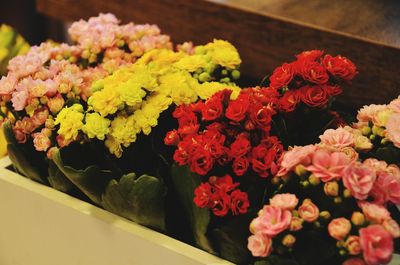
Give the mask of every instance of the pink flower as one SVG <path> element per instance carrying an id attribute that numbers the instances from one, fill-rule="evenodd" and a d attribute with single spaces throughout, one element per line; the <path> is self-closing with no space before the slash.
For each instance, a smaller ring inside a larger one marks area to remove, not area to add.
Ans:
<path id="1" fill-rule="evenodd" d="M 361 162 L 355 162 L 348 166 L 344 172 L 343 179 L 344 186 L 351 191 L 351 193 L 356 199 L 361 200 L 365 200 L 368 196 L 373 186 L 376 176 L 375 170 L 362 164 Z"/>
<path id="2" fill-rule="evenodd" d="M 312 172 L 316 177 L 320 178 L 323 182 L 327 182 L 341 179 L 342 175 L 343 177 L 344 170 L 349 163 L 349 159 L 344 153 L 340 152 L 335 152 L 331 153 L 325 150 L 319 150 L 315 152 L 312 161 L 312 165 L 308 166 L 306 169 Z"/>
<path id="3" fill-rule="evenodd" d="M 377 174 L 382 171 L 385 171 L 388 165 L 387 164 L 385 161 L 381 161 L 374 158 L 369 158 L 365 160 L 364 159 L 363 164 L 369 167 L 374 169 L 377 173 Z"/>
<path id="4" fill-rule="evenodd" d="M 371 193 L 372 197 L 374 197 L 374 202 L 378 204 L 384 204 L 389 201 L 395 204 L 400 204 L 400 180 L 393 175 L 385 171 L 380 171 L 376 181 L 374 183 Z"/>
<path id="5" fill-rule="evenodd" d="M 386 129 L 387 129 L 386 133 L 386 137 L 397 147 L 400 148 L 400 113 L 395 113 L 390 116 L 386 124 Z"/>
<path id="6" fill-rule="evenodd" d="M 350 221 L 345 218 L 341 217 L 342 218 L 337 218 L 332 220 L 329 224 L 328 227 L 328 231 L 329 235 L 339 241 L 344 239 L 349 233 L 351 229 L 351 225 Z"/>
<path id="7" fill-rule="evenodd" d="M 357 120 L 361 122 L 367 122 L 372 121 L 372 120 L 374 116 L 377 112 L 385 110 L 388 107 L 385 105 L 380 105 L 370 104 L 372 105 L 365 106 L 359 110 L 357 116 Z"/>
<path id="8" fill-rule="evenodd" d="M 34 114 L 31 119 L 33 124 L 36 128 L 41 126 L 41 125 L 45 124 L 46 121 L 49 115 L 49 112 L 47 108 L 46 107 L 42 107 L 42 108 L 35 110 Z"/>
<path id="9" fill-rule="evenodd" d="M 251 252 L 253 256 L 258 257 L 266 257 L 271 253 L 272 249 L 272 239 L 268 236 L 260 233 L 256 233 L 258 234 L 252 235 L 248 238 L 248 243 L 247 247 Z"/>
<path id="10" fill-rule="evenodd" d="M 389 108 L 393 111 L 399 113 L 400 113 L 400 95 L 398 98 L 391 101 L 389 105 Z"/>
<path id="11" fill-rule="evenodd" d="M 9 95 L 14 91 L 18 80 L 17 79 L 14 75 L 10 74 L 8 74 L 7 77 L 5 76 L 2 77 L 0 81 L 0 96 L 4 96 Z"/>
<path id="12" fill-rule="evenodd" d="M 389 263 L 392 257 L 393 249 L 393 239 L 389 232 L 388 232 L 380 225 L 371 225 L 366 228 L 362 228 L 359 232 L 360 236 L 360 241 L 363 252 L 363 256 L 368 265 L 374 265 L 385 264 Z"/>
<path id="13" fill-rule="evenodd" d="M 47 151 L 47 150 L 51 145 L 51 141 L 48 136 L 44 133 L 40 132 L 42 133 L 37 133 L 33 134 L 33 142 L 34 146 L 37 151 Z"/>
<path id="14" fill-rule="evenodd" d="M 333 130 L 335 129 L 329 129 L 324 132 L 324 134 L 319 137 L 321 139 L 321 143 L 325 145 L 333 148 L 339 150 L 342 148 L 352 146 L 354 143 L 354 138 L 352 133 L 351 133 L 347 130 L 341 127 L 340 128 Z"/>
<path id="15" fill-rule="evenodd" d="M 58 95 L 54 97 L 49 99 L 47 103 L 47 105 L 50 111 L 54 114 L 58 113 L 63 107 L 65 102 L 61 94 L 56 94 Z"/>
<path id="16" fill-rule="evenodd" d="M 366 265 L 366 263 L 360 258 L 349 258 L 351 259 L 347 259 L 342 265 Z"/>
<path id="17" fill-rule="evenodd" d="M 309 145 L 305 146 L 296 146 L 294 147 L 290 150 L 284 153 L 284 154 L 282 158 L 280 166 L 281 167 L 277 175 L 282 176 L 286 174 L 291 171 L 294 167 L 300 164 L 306 166 L 310 164 L 312 160 L 312 157 L 316 149 L 316 146 L 312 145 Z"/>
<path id="18" fill-rule="evenodd" d="M 298 202 L 298 201 L 297 197 L 293 194 L 286 193 L 284 194 L 278 194 L 274 196 L 274 197 L 270 199 L 270 205 L 278 207 L 285 210 L 292 210 L 297 206 Z"/>
<path id="19" fill-rule="evenodd" d="M 368 202 L 360 202 L 359 205 L 366 217 L 370 222 L 381 224 L 382 223 L 386 220 L 390 219 L 390 213 L 384 206 Z"/>
<path id="20" fill-rule="evenodd" d="M 352 147 L 345 147 L 340 150 L 340 151 L 346 155 L 348 157 L 349 161 L 350 162 L 357 161 L 359 157 L 359 153 Z"/>
<path id="21" fill-rule="evenodd" d="M 295 216 L 292 216 L 292 217 L 289 229 L 291 231 L 298 231 L 302 229 L 303 227 L 303 219 L 300 218 Z"/>
<path id="22" fill-rule="evenodd" d="M 20 111 L 24 109 L 27 103 L 29 92 L 26 90 L 19 90 L 21 91 L 17 91 L 13 92 L 11 101 L 12 101 L 13 108 L 17 111 Z"/>
<path id="23" fill-rule="evenodd" d="M 400 236 L 400 229 L 399 225 L 395 220 L 391 219 L 388 219 L 384 221 L 383 224 L 382 224 L 386 231 L 387 231 L 391 234 L 393 238 L 399 238 Z"/>
<path id="24" fill-rule="evenodd" d="M 273 237 L 280 233 L 289 227 L 292 215 L 290 211 L 282 209 L 278 207 L 269 205 L 265 205 L 262 210 L 259 216 L 255 220 L 254 224 L 254 228 L 257 232 Z"/>
<path id="25" fill-rule="evenodd" d="M 319 216 L 319 210 L 317 206 L 309 199 L 305 199 L 302 204 L 298 209 L 299 216 L 307 222 L 313 222 L 317 220 Z"/>

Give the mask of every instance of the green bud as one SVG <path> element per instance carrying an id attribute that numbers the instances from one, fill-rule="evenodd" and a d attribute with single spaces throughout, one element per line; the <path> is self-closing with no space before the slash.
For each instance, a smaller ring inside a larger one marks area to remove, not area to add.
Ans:
<path id="1" fill-rule="evenodd" d="M 304 181 L 302 181 L 301 184 L 303 187 L 308 187 L 310 184 L 310 182 L 306 180 Z"/>
<path id="2" fill-rule="evenodd" d="M 381 140 L 381 144 L 384 145 L 388 143 L 389 142 L 387 138 L 382 138 Z"/>
<path id="3" fill-rule="evenodd" d="M 312 184 L 310 185 L 317 186 L 320 184 L 320 179 L 314 175 L 312 174 L 311 174 L 308 179 L 308 181 Z"/>
<path id="4" fill-rule="evenodd" d="M 329 211 L 321 211 L 320 213 L 320 217 L 325 220 L 329 220 L 331 217 L 331 213 L 330 215 Z"/>
<path id="5" fill-rule="evenodd" d="M 229 83 L 230 82 L 230 78 L 228 77 L 227 77 L 220 79 L 220 82 L 223 83 Z"/>
<path id="6" fill-rule="evenodd" d="M 208 82 L 211 78 L 211 76 L 206 72 L 202 72 L 199 76 L 199 81 L 204 82 Z"/>
<path id="7" fill-rule="evenodd" d="M 305 176 L 307 175 L 307 171 L 303 165 L 300 164 L 296 166 L 294 170 L 294 172 L 297 174 L 295 175 L 301 176 Z"/>
<path id="8" fill-rule="evenodd" d="M 375 134 L 371 134 L 369 137 L 369 138 L 371 141 L 375 140 L 376 136 Z"/>
<path id="9" fill-rule="evenodd" d="M 233 70 L 231 74 L 231 75 L 234 80 L 238 80 L 239 79 L 241 74 L 240 73 L 238 70 Z"/>
<path id="10" fill-rule="evenodd" d="M 298 217 L 299 215 L 297 210 L 293 210 L 292 213 L 292 214 L 294 217 Z"/>
<path id="11" fill-rule="evenodd" d="M 197 68 L 199 69 L 196 69 L 195 73 L 199 74 L 199 76 L 202 72 L 203 74 L 203 69 L 201 68 Z"/>
<path id="12" fill-rule="evenodd" d="M 196 73 L 194 73 L 193 76 L 193 78 L 198 79 L 199 75 Z"/>
<path id="13" fill-rule="evenodd" d="M 338 197 L 335 197 L 334 199 L 334 203 L 338 204 L 342 203 L 342 198 Z"/>
<path id="14" fill-rule="evenodd" d="M 320 228 L 321 227 L 321 223 L 319 221 L 315 221 L 313 224 L 315 228 Z"/>
<path id="15" fill-rule="evenodd" d="M 366 126 L 362 128 L 361 131 L 362 135 L 367 136 L 371 134 L 371 128 L 368 126 Z"/>
<path id="16" fill-rule="evenodd" d="M 228 75 L 228 71 L 225 69 L 221 71 L 221 75 L 225 75 L 224 76 Z"/>
<path id="17" fill-rule="evenodd" d="M 339 253 L 341 256 L 345 256 L 347 254 L 346 250 L 342 249 L 340 251 L 339 249 Z"/>
<path id="18" fill-rule="evenodd" d="M 383 137 L 384 135 L 384 129 L 375 125 L 372 127 L 372 130 L 373 134 Z"/>

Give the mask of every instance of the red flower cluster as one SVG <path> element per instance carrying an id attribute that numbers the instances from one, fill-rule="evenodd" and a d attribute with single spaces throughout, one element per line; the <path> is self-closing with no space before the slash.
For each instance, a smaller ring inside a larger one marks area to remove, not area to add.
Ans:
<path id="1" fill-rule="evenodd" d="M 208 182 L 203 183 L 195 189 L 195 196 L 193 201 L 198 207 L 203 208 L 208 207 L 206 208 L 212 209 L 213 213 L 217 216 L 223 216 L 227 215 L 229 210 L 231 210 L 232 214 L 235 215 L 243 214 L 247 213 L 249 206 L 248 194 L 237 189 L 235 189 L 240 183 L 234 183 L 230 175 L 226 175 L 223 177 L 210 177 Z"/>
<path id="2" fill-rule="evenodd" d="M 283 148 L 277 137 L 268 135 L 271 127 L 272 116 L 276 113 L 275 109 L 278 102 L 278 93 L 274 90 L 266 88 L 249 88 L 242 90 L 237 99 L 230 100 L 231 90 L 225 90 L 218 92 L 205 102 L 199 102 L 194 104 L 178 106 L 172 115 L 178 120 L 179 128 L 168 133 L 165 138 L 165 144 L 170 145 L 177 145 L 174 155 L 174 160 L 180 165 L 188 165 L 192 171 L 200 175 L 206 175 L 217 165 L 224 166 L 231 165 L 233 171 L 237 176 L 241 176 L 251 169 L 263 178 L 271 174 L 275 174 L 277 170 L 277 161 L 281 156 Z"/>
<path id="3" fill-rule="evenodd" d="M 330 97 L 340 94 L 342 91 L 340 84 L 343 81 L 351 81 L 357 73 L 355 65 L 348 59 L 339 55 L 334 57 L 328 54 L 324 56 L 324 52 L 319 50 L 312 50 L 303 52 L 296 56 L 297 60 L 290 63 L 285 63 L 274 70 L 273 74 L 269 78 L 271 88 L 282 93 L 282 95 L 279 99 L 279 109 L 286 112 L 293 111 L 298 103 L 302 102 L 308 106 L 313 107 L 321 107 L 326 105 Z"/>

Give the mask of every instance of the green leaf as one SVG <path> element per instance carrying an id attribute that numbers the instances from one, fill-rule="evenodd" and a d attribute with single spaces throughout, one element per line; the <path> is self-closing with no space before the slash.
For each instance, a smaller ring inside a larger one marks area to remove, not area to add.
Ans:
<path id="1" fill-rule="evenodd" d="M 201 184 L 201 177 L 198 175 L 190 171 L 188 167 L 181 167 L 176 164 L 174 164 L 171 169 L 171 175 L 173 184 L 184 207 L 183 211 L 184 210 L 189 221 L 194 239 L 198 247 L 208 252 L 215 254 L 210 242 L 206 235 L 208 227 L 210 220 L 210 213 L 208 209 L 204 208 L 200 208 L 195 205 L 193 201 L 195 188 Z"/>
<path id="2" fill-rule="evenodd" d="M 113 178 L 113 173 L 109 170 L 105 170 L 101 169 L 98 165 L 91 165 L 84 169 L 76 169 L 71 166 L 64 164 L 61 150 L 57 150 L 53 156 L 53 160 L 62 173 L 75 185 L 91 200 L 98 205 L 102 205 L 102 195 L 105 191 L 108 184 Z"/>
<path id="3" fill-rule="evenodd" d="M 8 143 L 7 145 L 7 149 L 9 157 L 13 164 L 16 170 L 23 175 L 31 179 L 39 182 L 45 184 L 47 183 L 46 175 L 42 174 L 40 170 L 31 163 L 33 157 L 29 157 L 24 149 L 24 145 L 17 143 L 17 142 L 13 133 L 12 129 L 12 125 L 7 121 L 3 126 L 6 139 Z M 36 154 L 31 154 L 34 155 Z"/>
<path id="4" fill-rule="evenodd" d="M 377 149 L 375 155 L 376 158 L 380 160 L 383 160 L 389 164 L 393 164 L 392 163 L 396 164 L 400 163 L 400 150 L 392 146 L 387 146 L 389 147 L 382 147 Z"/>
<path id="5" fill-rule="evenodd" d="M 56 189 L 65 193 L 70 193 L 74 190 L 76 189 L 75 185 L 67 178 L 52 160 L 49 160 L 49 165 L 48 172 L 49 174 L 48 179 L 50 186 L 51 186 Z"/>
<path id="6" fill-rule="evenodd" d="M 249 229 L 249 225 L 253 217 L 249 215 L 244 215 L 235 217 L 225 226 L 213 230 L 213 235 L 215 239 L 215 243 L 217 250 L 219 250 L 221 257 L 237 264 L 248 264 L 251 258 L 251 254 L 247 248 L 247 241 L 250 234 Z"/>
<path id="7" fill-rule="evenodd" d="M 120 181 L 111 180 L 108 185 L 105 192 L 102 197 L 103 207 L 107 210 L 143 225 L 159 230 L 164 231 L 165 229 L 165 207 L 164 203 L 166 194 L 166 188 L 160 179 L 152 176 L 144 175 L 137 178 L 134 172 L 121 177 Z"/>

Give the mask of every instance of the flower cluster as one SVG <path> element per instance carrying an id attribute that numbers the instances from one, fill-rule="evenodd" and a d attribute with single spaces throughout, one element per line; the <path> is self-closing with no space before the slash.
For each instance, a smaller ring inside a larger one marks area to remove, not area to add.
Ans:
<path id="1" fill-rule="evenodd" d="M 391 144 L 400 149 L 400 96 L 386 105 L 376 105 L 374 104 L 366 106 L 359 110 L 357 116 L 357 123 L 353 126 L 356 128 L 364 135 L 370 138 L 376 147 L 383 146 L 387 146 Z"/>
<path id="2" fill-rule="evenodd" d="M 250 88 L 242 90 L 236 99 L 231 99 L 231 90 L 220 91 L 204 102 L 179 106 L 172 115 L 178 120 L 179 128 L 168 133 L 165 139 L 166 145 L 177 145 L 173 159 L 180 165 L 188 165 L 192 171 L 200 175 L 207 175 L 216 165 L 223 166 L 230 165 L 236 176 L 242 176 L 251 169 L 261 177 L 266 177 L 277 172 L 277 162 L 283 150 L 282 146 L 277 137 L 269 135 L 273 115 L 276 113 L 275 109 L 276 95 L 274 91 L 266 88 Z"/>
<path id="3" fill-rule="evenodd" d="M 348 59 L 339 55 L 334 57 L 319 50 L 312 50 L 303 52 L 296 56 L 297 60 L 290 63 L 285 63 L 274 70 L 273 74 L 269 78 L 271 88 L 281 93 L 282 95 L 279 100 L 280 109 L 286 112 L 293 111 L 296 107 L 301 102 L 310 107 L 321 107 L 326 106 L 330 97 L 338 95 L 342 92 L 341 83 L 345 81 L 351 81 L 357 73 L 355 65 Z"/>
<path id="4" fill-rule="evenodd" d="M 362 160 L 357 152 L 365 152 L 372 148 L 371 142 L 357 130 L 349 127 L 341 127 L 335 130 L 328 130 L 320 137 L 321 141 L 319 144 L 300 147 L 295 147 L 283 154 L 280 164 L 280 168 L 273 182 L 288 188 L 285 193 L 275 195 L 252 222 L 250 229 L 253 234 L 249 239 L 248 247 L 255 256 L 266 257 L 273 251 L 271 246 L 284 246 L 288 249 L 295 247 L 296 235 L 303 236 L 297 231 L 310 230 L 316 230 L 323 234 L 328 234 L 332 241 L 337 246 L 339 255 L 344 258 L 349 257 L 349 262 L 356 260 L 369 265 L 387 264 L 391 259 L 393 251 L 393 239 L 400 237 L 400 229 L 398 223 L 392 218 L 387 206 L 400 203 L 400 170 L 398 166 L 371 158 Z M 298 197 L 304 198 L 302 204 L 296 209 Z M 304 225 L 308 223 L 313 225 Z"/>
<path id="5" fill-rule="evenodd" d="M 157 26 L 128 24 L 119 26 L 119 21 L 111 14 L 101 14 L 97 17 L 91 18 L 87 22 L 82 20 L 71 25 L 70 32 L 72 39 L 77 43 L 73 45 L 59 44 L 48 42 L 32 48 L 27 54 L 16 57 L 9 62 L 7 75 L 0 80 L 0 94 L 2 101 L 18 120 L 13 129 L 19 143 L 23 143 L 31 137 L 37 151 L 46 151 L 56 144 L 63 146 L 73 140 L 75 133 L 64 135 L 65 130 L 59 135 L 55 135 L 56 125 L 61 124 L 63 119 L 54 120 L 64 106 L 70 106 L 74 103 L 79 103 L 85 105 L 87 100 L 92 94 L 91 88 L 93 81 L 103 78 L 123 65 L 130 65 L 146 52 L 154 48 L 172 49 L 172 45 L 167 35 L 161 35 Z"/>
<path id="6" fill-rule="evenodd" d="M 238 183 L 234 183 L 230 175 L 226 175 L 222 177 L 217 177 L 213 176 L 209 178 L 208 182 L 203 183 L 195 189 L 194 193 L 195 195 L 194 202 L 198 207 L 203 208 L 207 207 L 207 208 L 211 209 L 216 216 L 226 216 L 231 209 L 232 215 L 246 214 L 250 204 L 248 198 L 248 194 L 235 188 L 240 185 Z"/>
<path id="7" fill-rule="evenodd" d="M 210 64 L 215 63 L 216 67 L 236 69 L 240 60 L 236 49 L 228 42 L 217 40 L 202 47 L 201 53 L 190 54 L 180 51 L 176 52 L 165 49 L 154 49 L 146 53 L 132 65 L 121 68 L 105 78 L 97 80 L 92 86 L 92 93 L 87 102 L 88 108 L 80 120 L 83 126 L 78 126 L 74 116 L 67 115 L 63 112 L 69 112 L 69 108 L 63 109 L 56 118 L 57 124 L 61 124 L 58 131 L 59 136 L 67 142 L 81 139 L 82 133 L 89 139 L 94 138 L 105 140 L 105 144 L 111 153 L 118 157 L 122 156 L 122 147 L 127 147 L 136 141 L 138 134 L 143 133 L 147 135 L 151 133 L 153 127 L 157 126 L 159 115 L 173 104 L 177 105 L 193 103 L 199 99 L 205 99 L 223 88 L 230 87 L 237 95 L 239 88 L 232 83 L 223 83 L 212 81 L 200 80 L 201 76 L 195 76 L 197 70 L 203 71 Z"/>

